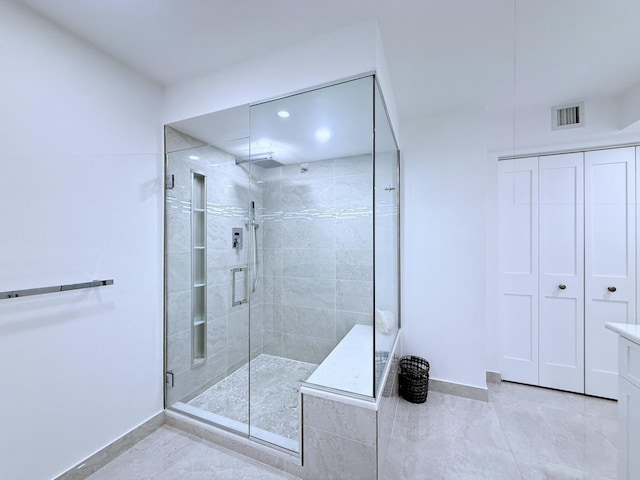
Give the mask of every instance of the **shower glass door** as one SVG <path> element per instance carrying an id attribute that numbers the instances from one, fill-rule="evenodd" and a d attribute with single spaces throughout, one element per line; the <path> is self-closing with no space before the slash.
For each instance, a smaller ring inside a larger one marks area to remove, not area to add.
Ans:
<path id="1" fill-rule="evenodd" d="M 236 157 L 211 144 L 211 140 L 200 135 L 196 122 L 166 126 L 166 216 L 165 220 L 166 244 L 166 309 L 166 405 L 246 435 L 249 431 L 249 369 L 250 265 L 252 242 L 249 208 L 251 195 L 249 166 L 236 165 Z"/>

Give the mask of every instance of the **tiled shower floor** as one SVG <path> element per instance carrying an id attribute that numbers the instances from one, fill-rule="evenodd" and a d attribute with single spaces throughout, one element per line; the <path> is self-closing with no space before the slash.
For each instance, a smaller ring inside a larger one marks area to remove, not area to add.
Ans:
<path id="1" fill-rule="evenodd" d="M 299 398 L 300 386 L 313 372 L 318 365 L 262 354 L 253 360 L 193 399 L 187 404 L 248 425 L 249 405 L 251 409 L 251 429 L 255 428 L 287 438 L 297 442 L 299 438 L 300 415 Z M 250 382 L 247 381 L 250 372 Z"/>

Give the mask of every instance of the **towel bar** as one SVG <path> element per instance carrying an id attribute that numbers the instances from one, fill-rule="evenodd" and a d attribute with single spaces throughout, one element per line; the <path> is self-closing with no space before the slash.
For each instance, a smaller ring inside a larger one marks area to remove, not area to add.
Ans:
<path id="1" fill-rule="evenodd" d="M 114 281 L 112 278 L 108 280 L 96 280 L 89 282 L 80 283 L 65 285 L 46 287 L 0 292 L 0 299 L 4 299 L 13 298 L 36 295 L 50 293 L 73 290 L 113 285 Z"/>

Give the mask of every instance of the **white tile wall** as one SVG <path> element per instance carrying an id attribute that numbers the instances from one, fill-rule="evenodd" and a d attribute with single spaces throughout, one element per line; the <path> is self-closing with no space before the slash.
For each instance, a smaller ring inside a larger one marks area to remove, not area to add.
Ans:
<path id="1" fill-rule="evenodd" d="M 307 173 L 302 173 L 300 165 L 289 165 L 264 171 L 264 240 L 265 274 L 269 276 L 265 284 L 265 352 L 307 362 L 320 363 L 355 323 L 372 324 L 373 303 L 373 168 L 371 155 L 326 160 L 310 163 Z"/>

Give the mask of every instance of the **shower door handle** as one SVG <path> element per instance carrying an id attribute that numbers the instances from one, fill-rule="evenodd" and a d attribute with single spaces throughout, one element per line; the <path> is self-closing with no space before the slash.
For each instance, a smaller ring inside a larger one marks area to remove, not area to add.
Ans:
<path id="1" fill-rule="evenodd" d="M 231 294 L 232 306 L 238 306 L 247 303 L 247 267 L 240 267 L 231 269 Z M 237 299 L 238 289 L 239 291 L 237 274 L 242 273 L 242 279 L 240 279 L 240 285 L 243 291 L 242 294 L 242 298 Z"/>

